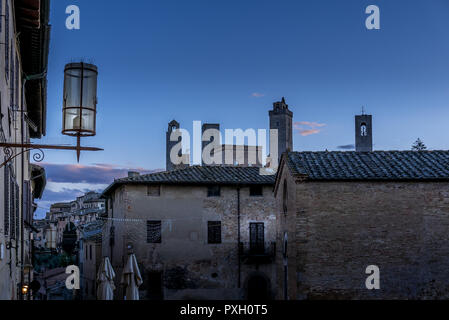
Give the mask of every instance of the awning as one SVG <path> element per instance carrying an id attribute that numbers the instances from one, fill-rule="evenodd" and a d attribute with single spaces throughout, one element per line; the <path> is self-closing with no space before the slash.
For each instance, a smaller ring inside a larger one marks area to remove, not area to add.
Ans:
<path id="1" fill-rule="evenodd" d="M 50 33 L 49 18 L 49 0 L 16 0 L 14 4 L 17 32 L 19 36 L 20 50 L 23 71 L 26 76 L 41 74 L 47 71 Z M 29 81 L 26 84 L 25 93 L 28 110 L 28 116 L 37 127 L 36 131 L 30 129 L 30 138 L 40 138 L 46 134 L 46 127 L 47 79 L 45 77 L 41 79 Z"/>

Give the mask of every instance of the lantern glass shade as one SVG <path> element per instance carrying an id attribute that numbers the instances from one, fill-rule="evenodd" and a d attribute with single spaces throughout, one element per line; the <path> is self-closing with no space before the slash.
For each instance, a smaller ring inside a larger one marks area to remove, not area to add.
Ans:
<path id="1" fill-rule="evenodd" d="M 62 133 L 67 135 L 78 136 L 93 136 L 96 132 L 96 115 L 97 93 L 97 78 L 98 74 L 97 67 L 91 64 L 81 63 L 71 63 L 66 65 L 64 75 L 63 117 L 63 128 Z"/>

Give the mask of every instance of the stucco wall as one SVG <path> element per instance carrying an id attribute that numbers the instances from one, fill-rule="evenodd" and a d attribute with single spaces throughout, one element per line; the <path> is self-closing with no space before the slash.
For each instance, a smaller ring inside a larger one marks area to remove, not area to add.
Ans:
<path id="1" fill-rule="evenodd" d="M 4 254 L 4 258 L 0 260 L 0 300 L 8 300 L 17 298 L 17 290 L 21 275 L 21 270 L 16 266 L 20 263 L 21 241 L 11 240 L 9 235 L 5 235 L 5 228 L 4 224 L 5 214 L 5 207 L 4 168 L 0 168 L 0 245 L 3 245 Z M 22 107 L 21 96 L 21 80 L 19 77 L 19 82 L 13 86 L 11 79 L 11 70 L 8 79 L 5 71 L 6 67 L 5 62 L 5 29 L 5 15 L 2 22 L 3 26 L 1 31 L 2 43 L 0 47 L 0 70 L 2 70 L 0 78 L 0 102 L 1 112 L 3 116 L 1 124 L 1 129 L 7 142 L 19 142 L 21 138 L 20 121 L 19 113 L 17 113 L 17 121 L 11 121 L 10 127 L 8 114 L 13 118 L 13 114 L 7 110 L 11 105 L 10 95 L 12 93 L 18 98 L 14 100 L 14 105 Z M 18 47 L 15 41 L 15 35 L 13 2 L 9 0 L 9 44 L 8 49 L 10 60 L 13 62 L 15 74 L 16 58 L 18 55 L 17 49 Z M 13 168 L 15 178 L 21 188 L 22 175 L 21 166 L 22 156 L 18 156 L 15 160 L 10 162 Z M 24 179 L 29 181 L 29 155 L 25 152 L 24 159 Z M 3 148 L 0 148 L 0 164 L 5 160 L 5 154 Z M 24 229 L 24 239 L 28 239 L 28 235 L 29 229 Z M 5 1 L 2 1 L 3 8 L 2 13 L 4 15 L 6 10 Z M 13 246 L 9 249 L 5 248 L 10 241 Z M 24 243 L 24 250 L 28 250 L 28 245 L 26 241 Z M 29 133 L 25 132 L 25 138 Z M 21 72 L 21 65 L 18 71 Z"/>

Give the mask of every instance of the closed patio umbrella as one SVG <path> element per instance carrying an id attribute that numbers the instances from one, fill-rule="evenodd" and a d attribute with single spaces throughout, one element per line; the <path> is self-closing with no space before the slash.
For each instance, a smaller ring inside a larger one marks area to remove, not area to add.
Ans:
<path id="1" fill-rule="evenodd" d="M 99 268 L 97 275 L 97 281 L 98 285 L 97 290 L 97 300 L 113 300 L 115 287 L 114 283 L 115 273 L 108 257 L 105 257 L 102 262 Z"/>
<path id="2" fill-rule="evenodd" d="M 139 296 L 138 287 L 143 283 L 141 275 L 138 267 L 136 258 L 134 254 L 128 255 L 128 261 L 124 267 L 122 275 L 121 282 L 125 287 L 125 300 L 139 300 Z"/>

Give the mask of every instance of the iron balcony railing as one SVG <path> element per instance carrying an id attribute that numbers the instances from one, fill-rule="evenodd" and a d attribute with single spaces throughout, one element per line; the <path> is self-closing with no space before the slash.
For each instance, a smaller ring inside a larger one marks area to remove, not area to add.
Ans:
<path id="1" fill-rule="evenodd" d="M 274 261 L 276 253 L 276 242 L 239 242 L 239 254 L 243 261 L 248 264 L 253 263 L 270 263 Z"/>

